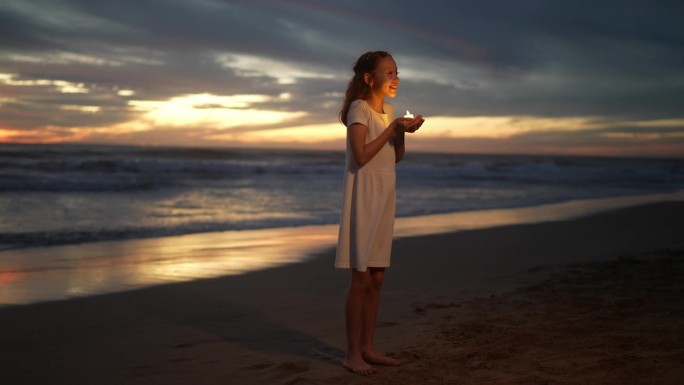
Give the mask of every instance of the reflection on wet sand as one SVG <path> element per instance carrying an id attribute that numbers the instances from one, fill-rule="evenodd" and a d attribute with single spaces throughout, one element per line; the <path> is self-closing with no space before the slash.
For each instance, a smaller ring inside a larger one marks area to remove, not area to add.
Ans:
<path id="1" fill-rule="evenodd" d="M 158 284 L 244 273 L 306 260 L 315 249 L 327 246 L 334 242 L 336 225 L 208 233 L 181 236 L 51 247 L 4 251 L 0 255 L 2 263 L 0 305 L 27 303 L 120 291 Z"/>
<path id="2" fill-rule="evenodd" d="M 338 225 L 326 225 L 271 229 L 218 232 L 171 237 L 4 251 L 0 253 L 0 305 L 21 304 L 122 291 L 159 284 L 246 273 L 288 264 L 303 262 L 310 258 L 318 251 L 335 245 Z M 405 218 L 398 218 L 396 222 L 396 236 L 401 237 L 485 228 L 489 227 L 570 219 L 604 211 L 659 201 L 684 200 L 684 192 L 669 194 L 586 200 L 524 208 L 454 213 Z"/>
<path id="3" fill-rule="evenodd" d="M 674 193 L 581 200 L 521 208 L 474 211 L 431 215 L 407 218 L 399 218 L 395 226 L 395 236 L 399 237 L 443 233 L 448 232 L 479 229 L 501 226 L 545 222 L 571 219 L 612 210 L 645 204 L 666 201 L 679 201 L 684 200 L 684 190 Z"/>

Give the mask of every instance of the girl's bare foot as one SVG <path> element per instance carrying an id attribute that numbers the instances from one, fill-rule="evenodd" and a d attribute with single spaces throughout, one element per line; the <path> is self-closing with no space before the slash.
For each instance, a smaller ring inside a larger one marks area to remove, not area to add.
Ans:
<path id="1" fill-rule="evenodd" d="M 393 367 L 401 366 L 401 362 L 395 359 L 381 354 L 374 351 L 370 351 L 362 353 L 362 356 L 365 361 L 370 364 L 384 365 L 387 366 L 395 366 Z"/>
<path id="2" fill-rule="evenodd" d="M 360 357 L 354 358 L 346 357 L 348 358 L 344 359 L 342 365 L 351 372 L 357 374 L 365 376 L 377 373 L 377 371 Z"/>

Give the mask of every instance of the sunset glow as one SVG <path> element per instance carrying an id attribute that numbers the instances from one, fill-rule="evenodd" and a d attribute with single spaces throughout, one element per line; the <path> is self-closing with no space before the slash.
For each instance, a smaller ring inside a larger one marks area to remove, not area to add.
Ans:
<path id="1" fill-rule="evenodd" d="M 258 109 L 250 106 L 278 99 L 264 95 L 242 95 L 222 96 L 207 94 L 197 94 L 175 97 L 167 101 L 152 101 L 136 100 L 130 101 L 129 105 L 133 111 L 142 113 L 139 122 L 151 129 L 155 127 L 199 127 L 207 129 L 220 129 L 241 126 L 255 126 L 278 123 L 306 115 L 302 112 L 289 112 Z"/>
<path id="2" fill-rule="evenodd" d="M 56 2 L 47 14 L 39 3 L 10 0 L 0 6 L 8 21 L 0 54 L 0 139 L 4 142 L 40 143 L 73 142 L 160 145 L 283 147 L 344 150 L 345 129 L 339 125 L 337 116 L 357 56 L 371 49 L 387 50 L 396 58 L 401 80 L 397 98 L 391 100 L 399 117 L 406 109 L 427 119 L 422 128 L 406 140 L 413 149 L 441 152 L 611 154 L 646 156 L 684 156 L 683 75 L 680 50 L 669 44 L 679 36 L 676 28 L 664 30 L 663 25 L 679 25 L 672 13 L 645 6 L 637 17 L 628 10 L 596 4 L 591 17 L 580 7 L 569 6 L 559 13 L 554 6 L 532 8 L 501 3 L 503 17 L 476 7 L 444 4 L 419 12 L 419 18 L 408 18 L 401 2 L 391 9 L 363 3 L 317 6 L 304 3 L 289 8 L 278 4 L 218 3 L 191 0 L 175 7 L 165 3 L 153 8 L 141 2 L 115 8 Z M 492 26 L 498 34 L 483 33 L 482 25 Z M 620 20 L 629 20 L 630 32 L 625 34 Z"/>

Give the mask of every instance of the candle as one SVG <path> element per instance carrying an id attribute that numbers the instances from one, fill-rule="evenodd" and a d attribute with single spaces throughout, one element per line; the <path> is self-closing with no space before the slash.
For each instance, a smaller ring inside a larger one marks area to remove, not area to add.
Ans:
<path id="1" fill-rule="evenodd" d="M 407 109 L 405 116 L 404 114 L 404 118 L 408 118 L 413 119 L 414 117 L 414 115 L 408 110 Z"/>

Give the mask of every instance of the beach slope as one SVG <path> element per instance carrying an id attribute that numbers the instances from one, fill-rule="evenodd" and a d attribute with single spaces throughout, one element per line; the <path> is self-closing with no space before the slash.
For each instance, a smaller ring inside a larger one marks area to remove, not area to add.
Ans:
<path id="1" fill-rule="evenodd" d="M 303 262 L 240 275 L 178 283 L 113 294 L 0 309 L 0 372 L 6 384 L 366 384 L 433 384 L 456 383 L 520 384 L 541 383 L 566 384 L 680 384 L 684 379 L 681 363 L 684 358 L 682 283 L 684 279 L 684 202 L 672 202 L 622 209 L 578 219 L 396 239 L 392 266 L 388 271 L 379 318 L 377 347 L 405 361 L 402 368 L 383 368 L 371 379 L 348 374 L 340 365 L 344 347 L 343 303 L 348 272 L 332 268 L 334 250 L 329 250 Z"/>

